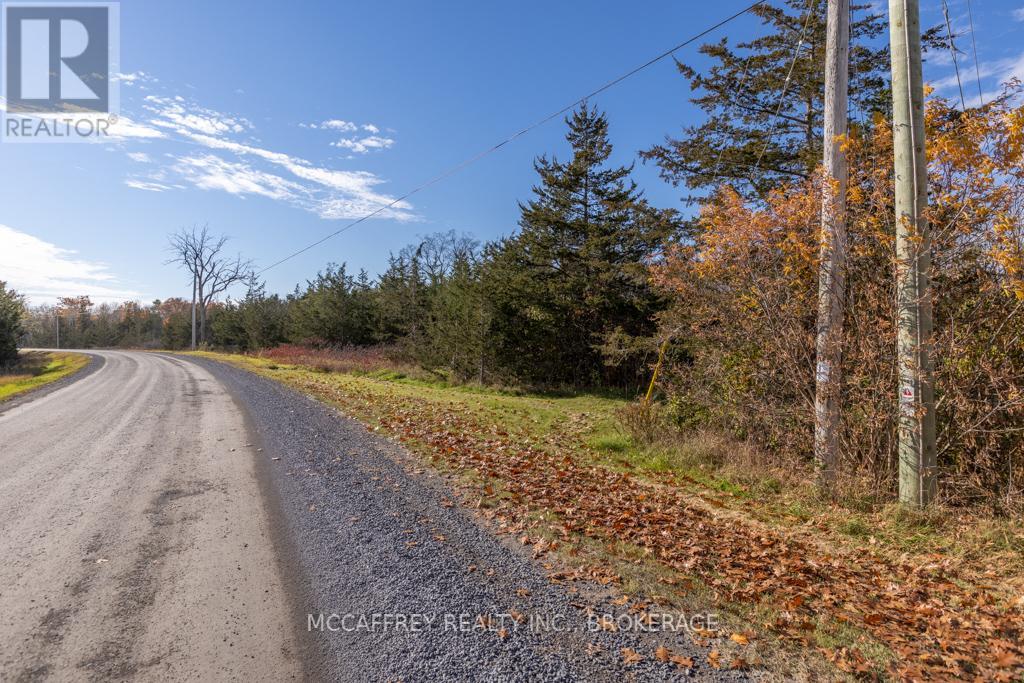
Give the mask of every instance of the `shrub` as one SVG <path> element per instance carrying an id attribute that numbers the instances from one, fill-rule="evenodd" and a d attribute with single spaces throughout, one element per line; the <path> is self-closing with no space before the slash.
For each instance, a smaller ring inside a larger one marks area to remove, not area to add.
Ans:
<path id="1" fill-rule="evenodd" d="M 7 288 L 6 282 L 0 280 L 0 368 L 10 367 L 18 358 L 18 340 L 22 332 L 22 321 L 25 313 L 24 298 L 15 291 Z"/>
<path id="2" fill-rule="evenodd" d="M 620 423 L 635 444 L 645 446 L 653 444 L 661 437 L 665 430 L 665 422 L 662 407 L 657 403 L 640 400 L 621 407 L 617 412 L 617 417 Z"/>
<path id="3" fill-rule="evenodd" d="M 1011 105 L 1019 87 L 984 108 L 960 112 L 940 99 L 930 100 L 927 113 L 933 296 L 939 467 L 945 499 L 962 504 L 981 500 L 1003 508 L 1024 503 L 1024 431 L 1024 308 L 1024 109 Z M 766 451 L 806 463 L 812 454 L 820 183 L 817 179 L 776 191 L 759 203 L 750 203 L 728 188 L 722 188 L 702 210 L 696 242 L 676 245 L 653 268 L 654 278 L 675 301 L 663 321 L 666 330 L 679 330 L 689 363 L 670 367 L 664 376 L 670 399 L 684 424 L 698 420 L 759 444 Z M 841 444 L 842 466 L 851 477 L 869 473 L 875 490 L 890 496 L 895 485 L 897 408 L 894 217 L 891 131 L 888 123 L 879 119 L 869 130 L 855 131 L 846 144 L 851 168 L 848 196 L 849 244 L 846 319 L 844 328 Z"/>

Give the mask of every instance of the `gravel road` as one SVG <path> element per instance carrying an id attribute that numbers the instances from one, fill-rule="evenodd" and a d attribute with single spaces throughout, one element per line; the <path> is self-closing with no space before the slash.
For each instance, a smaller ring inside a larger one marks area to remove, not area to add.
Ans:
<path id="1" fill-rule="evenodd" d="M 600 589 L 552 584 L 544 568 L 513 543 L 492 533 L 468 510 L 450 502 L 457 499 L 444 479 L 421 468 L 411 454 L 330 408 L 264 378 L 203 358 L 103 351 L 104 365 L 83 379 L 0 415 L 0 680 L 205 680 L 456 681 L 737 679 L 743 674 L 713 669 L 685 632 L 638 633 L 638 621 Z M 662 643 L 696 663 L 689 671 L 654 659 L 654 648 Z M 614 632 L 598 628 L 588 609 L 615 615 L 621 628 Z M 621 649 L 635 649 L 644 659 L 626 667 Z"/>
<path id="2" fill-rule="evenodd" d="M 0 413 L 0 680 L 302 680 L 301 658 L 296 651 L 298 634 L 273 544 L 270 521 L 256 474 L 257 455 L 241 412 L 223 386 L 199 366 L 147 353 L 95 352 L 103 361 L 93 373 Z"/>

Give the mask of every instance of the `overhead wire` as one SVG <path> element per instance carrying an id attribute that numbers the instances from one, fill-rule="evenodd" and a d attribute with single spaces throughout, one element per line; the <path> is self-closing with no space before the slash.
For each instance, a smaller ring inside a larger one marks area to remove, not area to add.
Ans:
<path id="1" fill-rule="evenodd" d="M 979 98 L 979 106 L 984 106 L 984 98 L 982 90 L 980 70 L 973 18 L 973 14 L 971 6 L 971 0 L 967 0 L 967 5 L 971 36 L 974 62 L 976 74 L 976 78 Z"/>
<path id="2" fill-rule="evenodd" d="M 781 114 L 782 109 L 785 103 L 785 97 L 792 79 L 793 73 L 806 37 L 807 28 L 809 27 L 813 6 L 816 0 L 809 0 L 805 13 L 805 20 L 799 36 L 787 74 L 780 93 L 779 100 L 774 117 L 763 147 L 754 165 L 754 171 L 759 170 L 761 162 L 774 136 L 777 122 Z"/>
<path id="3" fill-rule="evenodd" d="M 605 83 L 598 88 L 556 111 L 523 128 L 488 148 L 468 158 L 419 185 L 409 191 L 317 240 L 287 255 L 258 271 L 257 275 L 262 274 L 320 245 L 342 233 L 400 204 L 415 194 L 442 181 L 500 149 L 511 142 L 575 108 L 587 100 L 601 93 L 670 56 L 676 52 L 744 15 L 768 0 L 757 0 L 743 9 L 723 19 L 625 73 Z"/>
<path id="4" fill-rule="evenodd" d="M 947 30 L 947 34 L 948 44 L 952 58 L 963 111 L 967 110 L 963 87 L 959 70 L 955 47 L 952 35 L 950 19 L 946 0 L 942 0 L 942 9 Z"/>

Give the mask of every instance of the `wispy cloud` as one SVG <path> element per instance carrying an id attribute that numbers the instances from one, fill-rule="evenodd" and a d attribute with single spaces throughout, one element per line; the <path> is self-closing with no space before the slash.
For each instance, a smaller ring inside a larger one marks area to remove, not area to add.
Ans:
<path id="1" fill-rule="evenodd" d="M 0 224 L 0 279 L 6 281 L 8 285 L 26 296 L 32 304 L 54 303 L 58 297 L 67 296 L 88 295 L 96 303 L 121 301 L 142 298 L 141 292 L 123 286 L 105 264 L 75 257 L 76 252 L 62 248 L 22 231 Z M 16 263 L 10 263 L 16 257 Z"/>
<path id="2" fill-rule="evenodd" d="M 128 178 L 124 182 L 125 185 L 134 189 L 153 192 L 161 192 L 167 190 L 173 189 L 171 186 L 156 182 L 150 181 L 145 181 L 132 178 Z"/>
<path id="3" fill-rule="evenodd" d="M 384 150 L 392 147 L 395 143 L 394 139 L 378 135 L 382 131 L 379 127 L 371 123 L 357 124 L 353 122 L 340 119 L 329 119 L 319 123 L 299 124 L 303 128 L 326 130 L 350 135 L 343 137 L 336 141 L 329 143 L 333 147 L 347 150 L 355 154 L 366 154 L 370 152 Z"/>
<path id="4" fill-rule="evenodd" d="M 159 80 L 155 78 L 143 71 L 138 71 L 127 73 L 115 73 L 111 78 L 111 80 L 120 82 L 122 85 L 130 87 L 136 85 L 140 85 L 147 83 L 154 83 Z"/>
<path id="5" fill-rule="evenodd" d="M 248 119 L 202 107 L 181 96 L 148 95 L 142 100 L 148 119 L 140 125 L 146 129 L 170 140 L 198 145 L 207 151 L 201 153 L 169 154 L 166 165 L 129 178 L 128 186 L 141 190 L 160 191 L 174 187 L 168 176 L 203 190 L 217 190 L 241 197 L 253 195 L 286 202 L 327 219 L 347 219 L 359 217 L 394 202 L 394 198 L 376 189 L 386 181 L 371 172 L 333 169 L 318 165 L 306 159 L 270 149 L 249 139 L 256 128 Z M 323 129 L 335 132 L 380 132 L 374 124 L 357 124 L 337 119 L 330 119 L 319 123 L 299 124 L 307 128 Z M 358 153 L 389 147 L 395 141 L 372 134 L 352 137 L 351 143 L 337 145 Z M 408 202 L 399 202 L 379 213 L 381 217 L 404 221 L 419 219 Z"/>
<path id="6" fill-rule="evenodd" d="M 130 139 L 148 139 L 152 140 L 165 138 L 166 134 L 160 130 L 145 124 L 133 120 L 124 116 L 119 116 L 114 123 L 109 126 L 108 131 L 108 135 L 104 139 L 96 138 L 96 142 L 123 141 Z"/>
<path id="7" fill-rule="evenodd" d="M 360 138 L 343 138 L 330 144 L 336 147 L 346 149 L 358 154 L 364 154 L 374 150 L 379 150 L 386 149 L 392 146 L 395 142 L 393 139 L 375 135 L 372 135 Z"/>
<path id="8" fill-rule="evenodd" d="M 145 108 L 157 116 L 149 121 L 153 125 L 165 128 L 176 129 L 182 128 L 209 135 L 219 135 L 229 133 L 239 133 L 253 128 L 252 124 L 244 118 L 227 116 L 216 111 L 191 104 L 186 104 L 186 100 L 179 95 L 172 98 L 150 95 L 145 98 L 146 103 Z"/>
<path id="9" fill-rule="evenodd" d="M 1015 56 L 983 62 L 978 65 L 978 72 L 981 79 L 993 79 L 998 87 L 992 88 L 982 94 L 983 102 L 990 102 L 1001 93 L 1001 86 L 1015 79 L 1024 81 L 1024 50 Z M 976 106 L 980 104 L 976 80 L 978 76 L 972 66 L 967 68 L 961 65 L 961 77 L 968 106 Z M 929 82 L 940 94 L 953 96 L 957 89 L 957 77 L 955 72 Z"/>
<path id="10" fill-rule="evenodd" d="M 1012 14 L 1013 18 L 1018 21 L 1024 21 L 1024 7 L 1013 9 Z"/>
<path id="11" fill-rule="evenodd" d="M 200 154 L 179 158 L 172 168 L 184 179 L 201 189 L 208 190 L 219 190 L 236 195 L 256 195 L 276 199 L 285 199 L 303 191 L 302 186 L 273 174 L 256 169 L 245 163 L 227 161 L 213 154 Z"/>

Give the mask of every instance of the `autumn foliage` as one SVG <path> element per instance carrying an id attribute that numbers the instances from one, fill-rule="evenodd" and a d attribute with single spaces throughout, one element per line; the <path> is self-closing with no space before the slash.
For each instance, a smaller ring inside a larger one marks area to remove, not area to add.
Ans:
<path id="1" fill-rule="evenodd" d="M 1024 109 L 1012 106 L 1021 89 L 1015 85 L 994 103 L 964 113 L 937 97 L 928 104 L 929 220 L 932 230 L 938 453 L 944 498 L 953 503 L 984 502 L 1002 510 L 1021 509 L 1024 479 L 1024 341 Z M 814 366 L 820 179 L 774 191 L 761 202 L 748 202 L 729 187 L 720 188 L 701 213 L 696 239 L 673 246 L 653 269 L 655 282 L 672 294 L 675 305 L 662 321 L 664 330 L 674 336 L 676 346 L 667 380 L 673 414 L 681 424 L 711 423 L 764 446 L 766 451 L 807 462 L 813 449 Z M 896 467 L 895 254 L 891 123 L 879 118 L 868 128 L 855 128 L 846 144 L 851 170 L 848 219 L 850 244 L 844 337 L 841 447 L 846 480 L 872 484 L 871 491 L 892 494 Z"/>

